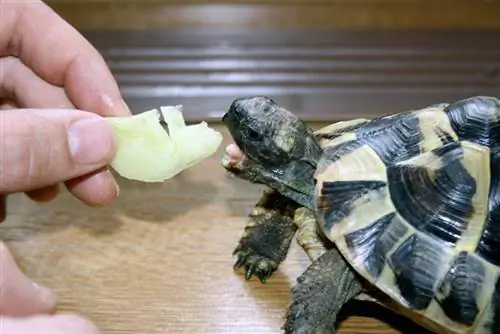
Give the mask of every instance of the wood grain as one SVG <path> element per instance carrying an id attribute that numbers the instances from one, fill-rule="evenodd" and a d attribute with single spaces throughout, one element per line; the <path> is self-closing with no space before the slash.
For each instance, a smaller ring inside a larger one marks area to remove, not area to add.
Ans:
<path id="1" fill-rule="evenodd" d="M 229 178 L 218 164 L 224 144 L 216 155 L 164 184 L 144 184 L 120 180 L 121 192 L 118 200 L 111 206 L 99 209 L 90 209 L 65 193 L 51 203 L 37 204 L 20 195 L 11 196 L 8 201 L 9 213 L 8 221 L 0 225 L 0 236 L 12 250 L 15 257 L 28 275 L 55 290 L 60 298 L 60 312 L 77 312 L 95 321 L 105 334 L 146 333 L 278 333 L 295 279 L 308 265 L 307 259 L 295 242 L 286 261 L 267 284 L 263 285 L 254 280 L 246 282 L 240 272 L 233 272 L 231 252 L 235 246 L 245 224 L 245 217 L 259 195 L 260 187 Z M 406 333 L 413 324 L 383 310 L 358 305 L 347 310 L 339 333 Z M 227 133 L 222 131 L 227 141 Z"/>
<path id="2" fill-rule="evenodd" d="M 323 29 L 475 29 L 496 28 L 500 27 L 500 4 L 496 1 L 447 0 L 433 1 L 388 1 L 384 0 L 360 1 L 309 1 L 303 0 L 287 1 L 283 0 L 255 1 L 243 1 L 239 0 L 221 1 L 195 0 L 186 1 L 172 0 L 141 1 L 135 0 L 120 1 L 100 0 L 48 0 L 47 3 L 57 12 L 79 29 L 159 29 L 189 27 L 212 27 L 261 29 L 276 28 Z"/>
<path id="3" fill-rule="evenodd" d="M 103 31 L 85 32 L 86 36 L 102 54 L 120 86 L 123 96 L 133 111 L 138 112 L 167 103 L 184 105 L 184 116 L 191 121 L 206 120 L 218 120 L 226 110 L 228 102 L 241 96 L 268 95 L 307 121 L 328 121 L 361 117 L 370 118 L 430 105 L 439 102 L 452 101 L 476 95 L 497 95 L 500 90 L 500 31 L 333 31 L 313 32 L 280 29 L 269 31 L 197 28 L 193 29 Z"/>

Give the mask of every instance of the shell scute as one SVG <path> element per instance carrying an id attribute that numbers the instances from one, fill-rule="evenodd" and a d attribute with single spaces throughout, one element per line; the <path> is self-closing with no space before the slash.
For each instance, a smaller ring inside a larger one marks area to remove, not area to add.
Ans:
<path id="1" fill-rule="evenodd" d="M 438 284 L 442 271 L 446 265 L 448 260 L 452 257 L 452 251 L 441 243 L 436 242 L 436 240 L 421 233 L 415 233 L 406 239 L 388 256 L 387 261 L 392 273 L 394 277 L 394 286 L 386 277 L 382 277 L 378 280 L 395 290 L 408 308 L 415 310 L 424 311 L 428 308 L 434 297 L 435 293 L 435 289 Z"/>
<path id="2" fill-rule="evenodd" d="M 329 142 L 323 142 L 324 152 L 316 173 L 316 202 L 319 225 L 326 236 L 335 243 L 346 258 L 363 276 L 402 305 L 458 333 L 475 331 L 489 333 L 491 328 L 500 329 L 500 284 L 496 284 L 500 276 L 500 102 L 495 98 L 477 97 L 449 104 L 443 104 L 367 122 L 359 122 Z"/>
<path id="3" fill-rule="evenodd" d="M 406 224 L 401 224 L 393 218 L 397 217 L 395 212 L 390 212 L 377 219 L 372 223 L 358 230 L 353 231 L 345 235 L 346 246 L 353 257 L 353 261 L 362 265 L 371 277 L 375 280 L 379 278 L 383 270 L 386 263 L 387 254 L 394 246 L 408 231 Z M 389 224 L 397 225 L 388 229 Z"/>
<path id="4" fill-rule="evenodd" d="M 477 319 L 480 310 L 485 308 L 486 305 L 478 305 L 481 303 L 480 296 L 486 276 L 486 268 L 482 262 L 475 256 L 466 251 L 462 251 L 456 255 L 450 266 L 450 268 L 441 282 L 436 292 L 436 299 L 445 314 L 451 319 L 457 322 L 460 322 L 468 326 L 472 326 Z"/>

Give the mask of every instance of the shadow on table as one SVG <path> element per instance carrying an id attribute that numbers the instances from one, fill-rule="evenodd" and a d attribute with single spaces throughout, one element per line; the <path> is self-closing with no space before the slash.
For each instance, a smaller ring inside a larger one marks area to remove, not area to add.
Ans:
<path id="1" fill-rule="evenodd" d="M 71 226 L 83 229 L 88 233 L 97 236 L 103 236 L 112 234 L 119 230 L 123 224 L 120 218 L 122 216 L 151 223 L 166 224 L 174 220 L 178 217 L 214 201 L 218 191 L 217 186 L 210 182 L 191 181 L 189 177 L 181 174 L 162 184 L 136 182 L 117 177 L 120 187 L 120 196 L 109 206 L 98 208 L 91 208 L 81 202 L 65 191 L 56 199 L 47 203 L 34 203 L 26 198 L 23 194 L 16 194 L 9 197 L 7 204 L 8 218 L 0 227 L 2 241 L 16 241 L 25 240 L 39 234 L 51 234 L 65 229 Z"/>
<path id="2" fill-rule="evenodd" d="M 218 187 L 208 179 L 205 181 L 194 181 L 190 179 L 189 175 L 182 173 L 162 184 L 150 183 L 144 183 L 122 179 L 118 180 L 122 193 L 128 192 L 126 196 L 122 196 L 109 208 L 113 211 L 134 219 L 143 220 L 153 223 L 167 223 L 173 220 L 177 217 L 217 200 Z"/>

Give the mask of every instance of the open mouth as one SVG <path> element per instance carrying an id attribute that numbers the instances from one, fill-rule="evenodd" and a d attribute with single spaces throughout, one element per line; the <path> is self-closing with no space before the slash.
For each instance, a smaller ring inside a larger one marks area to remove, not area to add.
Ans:
<path id="1" fill-rule="evenodd" d="M 245 156 L 241 149 L 234 143 L 232 143 L 227 146 L 226 147 L 225 151 L 225 155 L 223 156 L 222 163 L 224 167 L 229 168 L 233 167 L 237 165 L 243 161 Z"/>
<path id="2" fill-rule="evenodd" d="M 226 145 L 225 154 L 222 159 L 222 164 L 225 168 L 232 169 L 236 168 L 237 166 L 241 164 L 245 157 L 244 153 L 236 143 L 238 140 L 238 138 L 234 138 L 232 143 L 227 146 Z M 230 111 L 225 114 L 222 119 L 222 122 L 226 124 L 232 135 L 238 137 L 238 132 L 234 133 L 230 130 L 238 127 L 240 123 L 240 120 L 236 112 L 231 107 Z"/>

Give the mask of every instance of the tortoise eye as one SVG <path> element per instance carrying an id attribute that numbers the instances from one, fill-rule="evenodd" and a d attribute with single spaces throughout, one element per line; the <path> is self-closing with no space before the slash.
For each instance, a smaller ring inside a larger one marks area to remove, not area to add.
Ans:
<path id="1" fill-rule="evenodd" d="M 262 112 L 267 114 L 268 113 L 272 111 L 272 107 L 270 105 L 266 104 L 264 107 L 263 105 Z"/>
<path id="2" fill-rule="evenodd" d="M 262 138 L 262 134 L 257 131 L 253 129 L 249 128 L 248 131 L 248 135 L 250 139 L 255 140 L 261 140 Z"/>

